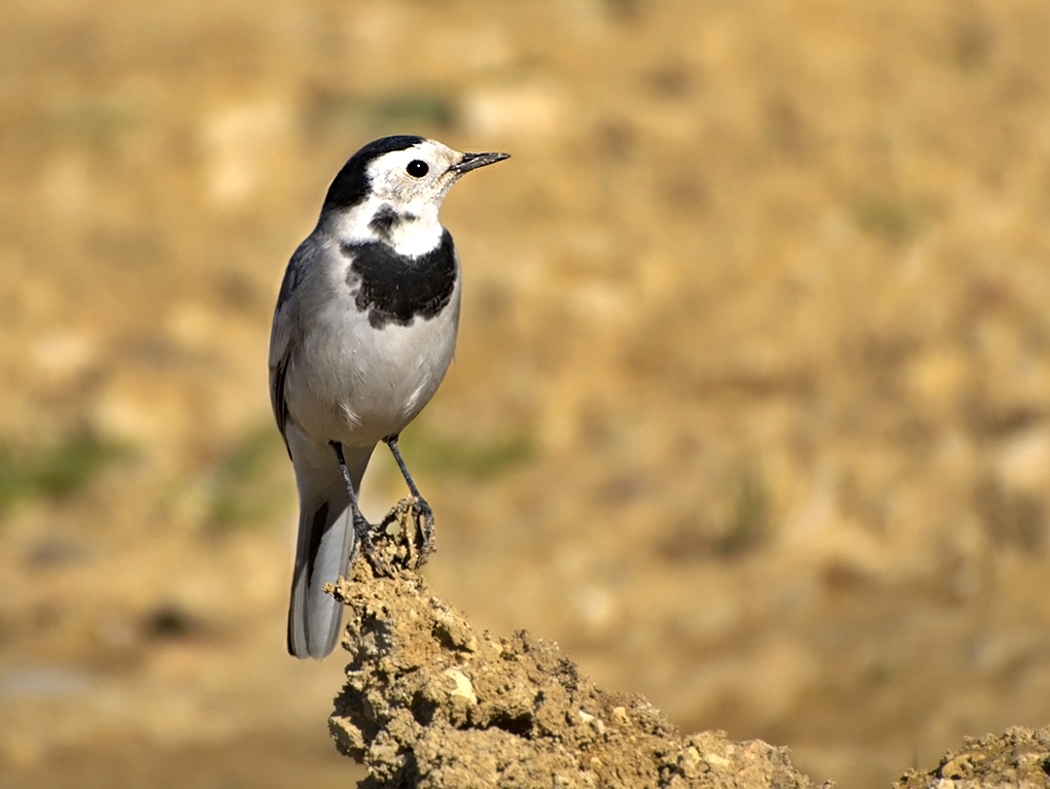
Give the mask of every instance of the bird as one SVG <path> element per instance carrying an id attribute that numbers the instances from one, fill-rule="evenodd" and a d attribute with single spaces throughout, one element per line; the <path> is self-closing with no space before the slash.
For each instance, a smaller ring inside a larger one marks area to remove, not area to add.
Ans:
<path id="1" fill-rule="evenodd" d="M 293 657 L 321 660 L 333 651 L 339 634 L 342 604 L 324 591 L 325 583 L 335 583 L 362 545 L 367 556 L 374 548 L 370 534 L 374 528 L 361 513 L 357 495 L 374 448 L 382 441 L 390 449 L 422 518 L 425 544 L 429 548 L 434 516 L 411 476 L 398 447 L 399 435 L 435 394 L 453 358 L 459 321 L 461 290 L 460 264 L 451 234 L 439 221 L 439 209 L 451 186 L 466 173 L 509 158 L 505 152 L 463 153 L 434 140 L 412 135 L 396 135 L 373 140 L 351 156 L 330 183 L 315 227 L 290 258 L 277 298 L 269 347 L 269 381 L 272 410 L 294 468 L 300 511 L 287 629 L 287 649 Z"/>

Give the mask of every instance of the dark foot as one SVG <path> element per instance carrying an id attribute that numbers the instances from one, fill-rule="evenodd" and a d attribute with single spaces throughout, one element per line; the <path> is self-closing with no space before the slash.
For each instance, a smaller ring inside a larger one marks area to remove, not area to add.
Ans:
<path id="1" fill-rule="evenodd" d="M 355 546 L 348 561 L 348 566 L 352 565 L 358 546 L 362 547 L 366 558 L 372 566 L 376 573 L 391 576 L 391 571 L 389 567 L 379 554 L 370 534 L 378 527 L 373 527 L 361 513 L 358 505 L 356 492 L 353 486 L 345 460 L 341 444 L 336 441 L 329 441 L 329 445 L 335 454 L 347 492 L 352 516 L 352 522 L 356 537 Z"/>
<path id="2" fill-rule="evenodd" d="M 413 518 L 421 535 L 422 541 L 420 551 L 419 564 L 424 564 L 428 556 L 434 549 L 433 541 L 435 520 L 431 507 L 422 497 L 415 496 L 412 502 L 415 518 Z"/>
<path id="3" fill-rule="evenodd" d="M 356 546 L 360 546 L 365 557 L 376 573 L 381 575 L 392 576 L 392 571 L 377 549 L 372 537 L 372 532 L 381 532 L 385 527 L 385 521 L 375 525 L 370 524 L 356 508 L 353 515 L 353 526 L 356 537 L 355 552 L 351 555 L 349 564 L 352 564 L 356 554 Z"/>
<path id="4" fill-rule="evenodd" d="M 394 560 L 395 564 L 410 569 L 415 569 L 425 564 L 428 555 L 434 551 L 433 541 L 434 519 L 430 506 L 423 500 L 410 496 L 399 501 L 374 528 L 380 533 L 387 534 L 388 527 L 393 524 L 398 524 L 398 535 L 394 539 L 400 547 Z"/>
<path id="5" fill-rule="evenodd" d="M 418 531 L 421 537 L 417 566 L 425 563 L 429 554 L 433 552 L 434 516 L 431 507 L 421 495 L 398 448 L 399 435 L 395 434 L 384 439 L 392 454 L 412 495 L 409 501 L 411 510 L 410 514 L 414 527 L 414 532 Z M 415 541 L 415 532 L 410 536 L 410 543 L 414 545 Z"/>

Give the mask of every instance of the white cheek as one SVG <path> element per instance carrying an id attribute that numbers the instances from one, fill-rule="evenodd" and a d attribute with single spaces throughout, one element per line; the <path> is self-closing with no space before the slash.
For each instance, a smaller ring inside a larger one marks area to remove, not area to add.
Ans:
<path id="1" fill-rule="evenodd" d="M 403 179 L 396 173 L 386 173 L 383 178 L 379 189 L 373 183 L 373 188 L 379 196 L 399 202 L 403 202 L 405 199 Z"/>

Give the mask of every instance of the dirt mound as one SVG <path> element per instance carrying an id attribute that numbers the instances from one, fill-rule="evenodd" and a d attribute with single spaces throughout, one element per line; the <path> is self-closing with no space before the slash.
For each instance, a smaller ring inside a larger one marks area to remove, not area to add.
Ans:
<path id="1" fill-rule="evenodd" d="M 377 540 L 381 574 L 362 556 L 331 591 L 350 611 L 342 645 L 351 655 L 345 688 L 336 699 L 329 726 L 340 751 L 366 765 L 365 789 L 416 787 L 456 789 L 467 787 L 701 787 L 801 789 L 815 784 L 792 766 L 787 749 L 756 740 L 733 743 L 722 731 L 684 735 L 641 695 L 604 691 L 586 679 L 557 646 L 520 631 L 509 639 L 478 632 L 462 614 L 436 595 L 415 571 L 422 555 L 418 541 L 395 540 L 383 535 Z M 1050 787 L 1050 727 L 1033 730 L 1015 726 L 1001 735 L 964 739 L 961 750 L 946 754 L 931 771 L 910 770 L 894 784 L 894 789 L 981 789 L 985 787 Z M 404 499 L 397 507 L 403 534 L 408 532 L 410 505 Z"/>
<path id="2" fill-rule="evenodd" d="M 918 789 L 950 787 L 954 789 L 981 789 L 985 787 L 1018 787 L 1028 789 L 1050 787 L 1050 726 L 1034 730 L 1017 727 L 1008 729 L 1004 734 L 964 739 L 963 746 L 959 751 L 946 754 L 935 769 L 927 772 L 910 771 L 894 784 L 894 789 Z"/>
<path id="3" fill-rule="evenodd" d="M 813 784 L 791 766 L 787 750 L 758 741 L 731 743 L 722 732 L 707 732 L 685 737 L 641 695 L 608 692 L 594 686 L 556 646 L 520 631 L 509 639 L 477 632 L 464 616 L 431 592 L 425 580 L 406 567 L 395 568 L 390 577 L 375 577 L 370 565 L 359 557 L 350 580 L 341 580 L 334 592 L 352 612 L 343 645 L 351 655 L 347 684 L 336 701 L 330 725 L 340 751 L 364 763 L 370 772 L 365 787 L 552 787 L 644 786 L 675 787 L 808 787 Z"/>

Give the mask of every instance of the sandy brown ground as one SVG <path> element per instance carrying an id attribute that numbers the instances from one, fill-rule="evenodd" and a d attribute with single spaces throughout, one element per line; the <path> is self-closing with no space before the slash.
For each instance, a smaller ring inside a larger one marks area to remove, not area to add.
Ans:
<path id="1" fill-rule="evenodd" d="M 640 694 L 612 692 L 596 687 L 557 646 L 520 630 L 508 638 L 478 631 L 462 613 L 436 595 L 416 570 L 410 541 L 382 536 L 376 547 L 385 560 L 377 565 L 360 556 L 332 591 L 347 607 L 347 628 L 341 646 L 350 653 L 346 685 L 337 698 L 329 724 L 340 751 L 366 767 L 368 775 L 360 789 L 472 789 L 483 786 L 504 789 L 547 789 L 551 787 L 649 787 L 663 789 L 812 789 L 812 782 L 792 767 L 787 750 L 760 741 L 732 742 L 720 731 L 684 736 Z M 413 525 L 401 534 L 419 532 Z M 410 519 L 401 511 L 402 527 Z"/>
<path id="2" fill-rule="evenodd" d="M 463 256 L 467 280 L 458 359 L 438 397 L 404 437 L 406 454 L 438 516 L 438 551 L 426 569 L 430 584 L 480 626 L 505 634 L 523 628 L 559 644 L 600 687 L 643 693 L 685 732 L 713 728 L 790 747 L 802 772 L 857 787 L 885 786 L 911 765 L 932 765 L 965 735 L 1050 722 L 1050 136 L 1050 8 L 1038 0 L 987 2 L 473 2 L 44 2 L 0 6 L 0 784 L 134 786 L 286 785 L 282 769 L 307 782 L 342 768 L 324 728 L 343 665 L 295 663 L 281 652 L 295 504 L 290 471 L 269 415 L 264 368 L 270 316 L 284 262 L 312 225 L 327 182 L 352 150 L 381 133 L 421 132 L 463 149 L 511 151 L 515 158 L 458 185 L 442 212 Z M 388 460 L 379 457 L 366 483 L 368 511 L 377 516 L 404 492 Z"/>

